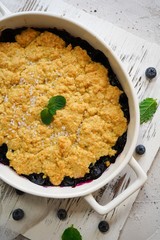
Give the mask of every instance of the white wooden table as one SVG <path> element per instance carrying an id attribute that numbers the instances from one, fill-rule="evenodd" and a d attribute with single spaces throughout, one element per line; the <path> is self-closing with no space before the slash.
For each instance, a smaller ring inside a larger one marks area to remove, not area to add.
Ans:
<path id="1" fill-rule="evenodd" d="M 18 234 L 22 234 L 26 237 L 32 240 L 60 240 L 63 230 L 73 224 L 80 230 L 84 240 L 96 240 L 100 239 L 119 240 L 159 240 L 160 232 L 160 189 L 159 185 L 160 181 L 160 162 L 158 161 L 160 157 L 159 146 L 160 148 L 160 129 L 159 125 L 160 117 L 160 108 L 158 107 L 156 113 L 151 121 L 141 126 L 140 129 L 138 142 L 146 146 L 146 153 L 141 157 L 134 155 L 149 177 L 145 185 L 141 191 L 134 194 L 113 211 L 106 215 L 102 216 L 93 211 L 87 203 L 81 198 L 63 200 L 59 200 L 42 198 L 26 194 L 20 196 L 16 194 L 14 189 L 0 180 L 0 240 L 13 240 Z M 119 57 L 127 70 L 132 80 L 136 90 L 139 100 L 149 97 L 156 98 L 159 103 L 160 83 L 160 46 L 154 43 L 149 42 L 130 33 L 106 21 L 105 17 L 101 18 L 96 17 L 96 6 L 91 4 L 84 9 L 81 0 L 81 11 L 77 0 L 74 6 L 67 3 L 61 0 L 1 0 L 8 8 L 12 12 L 29 10 L 50 11 L 64 17 L 70 18 L 87 26 L 98 34 L 109 44 Z M 98 191 L 95 194 L 101 203 L 105 203 L 113 198 L 114 194 L 121 193 L 130 178 L 131 183 L 133 179 L 133 174 L 129 167 L 126 167 L 120 175 L 109 184 Z M 157 77 L 152 81 L 147 81 L 144 74 L 146 67 L 154 66 L 157 70 Z M 10 213 L 17 208 L 22 208 L 25 212 L 25 218 L 20 221 L 14 221 Z M 110 230 L 105 234 L 100 233 L 97 228 L 99 221 L 106 219 L 110 225 Z M 56 213 L 58 208 L 63 208 L 67 210 L 68 216 L 65 221 L 58 220 Z M 102 0 L 102 5 L 108 7 Z M 74 1 L 68 0 L 70 4 Z M 114 9 L 112 4 L 112 11 Z"/>

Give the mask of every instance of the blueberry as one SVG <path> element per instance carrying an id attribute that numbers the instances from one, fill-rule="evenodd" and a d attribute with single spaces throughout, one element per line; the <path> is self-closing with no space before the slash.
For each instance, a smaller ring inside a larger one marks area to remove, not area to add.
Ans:
<path id="1" fill-rule="evenodd" d="M 86 173 L 84 177 L 78 178 L 75 179 L 75 187 L 77 184 L 81 184 L 91 180 L 92 179 L 90 173 Z"/>
<path id="2" fill-rule="evenodd" d="M 146 69 L 145 74 L 147 78 L 152 79 L 157 75 L 157 72 L 155 68 L 154 67 L 150 67 Z"/>
<path id="3" fill-rule="evenodd" d="M 92 178 L 95 179 L 101 176 L 102 172 L 102 171 L 98 166 L 94 166 L 90 171 Z"/>
<path id="4" fill-rule="evenodd" d="M 117 151 L 117 152 L 114 157 L 114 161 L 116 158 L 123 150 L 127 140 L 127 132 L 126 132 L 121 136 L 119 137 L 116 143 L 112 148 L 113 149 Z M 112 160 L 112 156 L 111 158 L 111 162 L 113 163 Z"/>
<path id="5" fill-rule="evenodd" d="M 0 163 L 4 164 L 5 165 L 9 166 L 9 159 L 5 157 L 7 156 L 2 153 L 0 153 Z"/>
<path id="6" fill-rule="evenodd" d="M 144 145 L 139 144 L 141 145 L 137 145 L 135 150 L 137 154 L 142 155 L 144 154 L 146 150 Z"/>
<path id="7" fill-rule="evenodd" d="M 119 81 L 116 76 L 116 75 L 111 74 L 113 75 L 111 75 L 110 73 L 109 78 L 110 84 L 113 86 L 117 86 L 121 91 L 122 89 L 122 87 Z"/>
<path id="8" fill-rule="evenodd" d="M 129 122 L 130 117 L 129 108 L 128 99 L 126 94 L 124 93 L 123 93 L 120 95 L 119 102 L 121 106 L 121 108 L 124 114 L 124 117 L 127 118 L 128 122 Z"/>
<path id="9" fill-rule="evenodd" d="M 104 233 L 108 231 L 109 229 L 109 225 L 107 221 L 101 221 L 98 226 L 98 229 L 102 232 Z"/>
<path id="10" fill-rule="evenodd" d="M 17 221 L 22 219 L 24 216 L 24 211 L 22 209 L 18 208 L 19 209 L 15 209 L 12 213 L 12 215 L 13 219 Z"/>
<path id="11" fill-rule="evenodd" d="M 45 178 L 43 178 L 43 173 L 38 174 L 32 173 L 34 174 L 30 174 L 28 177 L 29 180 L 34 183 L 38 185 L 42 185 L 41 186 L 45 185 Z"/>
<path id="12" fill-rule="evenodd" d="M 45 184 L 44 182 L 43 186 L 52 186 L 54 185 L 50 182 L 49 177 L 46 177 L 45 180 Z"/>
<path id="13" fill-rule="evenodd" d="M 57 211 L 57 215 L 60 220 L 63 220 L 67 218 L 67 213 L 65 209 L 60 209 Z"/>
<path id="14" fill-rule="evenodd" d="M 7 146 L 4 142 L 0 147 L 0 163 L 1 163 L 5 165 L 9 165 L 9 161 L 6 156 L 7 150 L 8 152 L 8 147 Z"/>
<path id="15" fill-rule="evenodd" d="M 68 176 L 65 176 L 62 182 L 61 181 L 61 186 L 70 186 L 75 187 L 76 183 L 75 179 Z"/>
<path id="16" fill-rule="evenodd" d="M 8 150 L 7 144 L 3 143 L 0 147 L 0 153 L 6 154 Z"/>
<path id="17" fill-rule="evenodd" d="M 108 160 L 108 156 L 101 156 L 99 160 L 103 162 L 106 162 Z"/>

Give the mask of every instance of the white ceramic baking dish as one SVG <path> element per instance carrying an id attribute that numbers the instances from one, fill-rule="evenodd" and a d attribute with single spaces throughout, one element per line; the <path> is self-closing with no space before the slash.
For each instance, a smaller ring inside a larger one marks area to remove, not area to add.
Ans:
<path id="1" fill-rule="evenodd" d="M 87 28 L 68 19 L 57 16 L 50 13 L 36 12 L 29 12 L 11 13 L 2 5 L 0 5 L 0 9 L 3 16 L 0 21 L 0 29 L 2 30 L 8 28 L 15 28 L 25 26 L 51 28 L 56 27 L 59 29 L 64 29 L 74 36 L 78 36 L 87 41 L 95 48 L 100 50 L 108 57 L 111 67 L 116 74 L 123 88 L 129 99 L 130 119 L 127 136 L 127 142 L 123 151 L 117 158 L 115 163 L 110 166 L 98 179 L 92 181 L 73 188 L 74 187 L 43 187 L 35 184 L 23 177 L 17 175 L 12 169 L 0 163 L 0 177 L 3 181 L 16 188 L 28 193 L 39 196 L 53 198 L 64 198 L 83 197 L 92 207 L 96 211 L 101 214 L 106 214 L 122 202 L 142 186 L 146 180 L 146 175 L 135 159 L 132 156 L 136 145 L 139 128 L 139 108 L 136 95 L 130 79 L 124 70 L 122 65 L 111 49 L 97 36 Z M 127 164 L 134 170 L 137 176 L 136 180 L 125 190 L 110 202 L 102 206 L 95 200 L 92 194 L 93 193 L 105 185 L 118 175 Z"/>

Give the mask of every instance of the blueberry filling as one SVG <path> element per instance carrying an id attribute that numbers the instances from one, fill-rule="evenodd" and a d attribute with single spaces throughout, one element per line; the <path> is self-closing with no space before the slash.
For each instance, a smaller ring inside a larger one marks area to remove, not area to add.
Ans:
<path id="1" fill-rule="evenodd" d="M 61 181 L 61 186 L 70 186 L 75 187 L 76 185 L 76 179 L 72 178 L 68 176 L 67 176 L 65 177 L 64 178 L 62 182 Z"/>
<path id="2" fill-rule="evenodd" d="M 6 144 L 4 142 L 0 147 L 0 163 L 3 163 L 5 165 L 9 165 L 9 159 L 7 159 L 6 154 L 8 150 L 8 148 Z"/>
<path id="3" fill-rule="evenodd" d="M 111 86 L 116 86 L 120 89 L 123 90 L 121 85 L 113 71 L 106 56 L 99 50 L 95 49 L 86 41 L 78 37 L 74 37 L 64 30 L 60 30 L 55 28 L 51 29 L 36 29 L 42 32 L 47 30 L 56 34 L 63 39 L 66 43 L 66 45 L 71 44 L 73 47 L 78 46 L 86 50 L 91 59 L 96 62 L 100 62 L 103 65 L 108 69 L 108 74 Z M 103 172 L 108 168 L 106 162 L 113 163 L 115 162 L 118 155 L 122 152 L 126 142 L 127 138 L 127 131 L 121 137 L 119 137 L 113 149 L 118 152 L 113 157 L 107 156 L 103 156 L 93 165 L 92 163 L 89 167 L 89 173 L 86 173 L 84 177 L 79 178 L 75 179 L 68 176 L 65 176 L 63 180 L 59 186 L 70 186 L 74 187 L 79 184 L 96 179 L 101 176 Z M 29 175 L 22 175 L 27 178 L 32 182 L 39 185 L 44 186 L 53 186 L 48 177 L 44 177 L 44 173 L 36 174 L 38 173 L 33 173 Z M 20 28 L 18 29 L 7 29 L 3 31 L 0 37 L 0 42 L 15 42 L 15 36 L 20 33 L 26 28 Z M 120 96 L 119 102 L 121 106 L 124 116 L 129 123 L 130 117 L 129 110 L 128 99 L 125 93 L 122 93 Z M 9 165 L 9 161 L 6 156 L 8 149 L 7 145 L 5 143 L 0 146 L 0 163 L 7 165 Z"/>
<path id="4" fill-rule="evenodd" d="M 121 106 L 121 108 L 124 114 L 124 116 L 127 120 L 129 124 L 130 116 L 128 108 L 129 109 L 128 99 L 125 93 L 123 93 L 120 95 L 119 102 Z"/>
<path id="5" fill-rule="evenodd" d="M 101 176 L 102 172 L 100 168 L 98 167 L 100 166 L 95 166 L 91 169 L 90 173 L 93 179 L 96 179 Z"/>
<path id="6" fill-rule="evenodd" d="M 36 173 L 32 173 L 34 174 L 26 175 L 22 175 L 24 176 L 30 180 L 32 182 L 38 185 L 43 186 L 48 186 L 52 185 L 50 182 L 48 177 L 44 177 L 44 174 L 42 173 L 38 174 Z"/>
<path id="7" fill-rule="evenodd" d="M 25 28 L 19 28 L 15 29 L 14 30 L 12 29 L 6 29 L 2 31 L 0 38 L 0 42 L 14 42 L 16 41 L 15 38 L 16 35 L 21 33 Z"/>

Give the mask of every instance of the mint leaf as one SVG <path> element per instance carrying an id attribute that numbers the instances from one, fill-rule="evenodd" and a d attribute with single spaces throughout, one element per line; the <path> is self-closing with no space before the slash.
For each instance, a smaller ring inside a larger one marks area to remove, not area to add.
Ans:
<path id="1" fill-rule="evenodd" d="M 62 238 L 60 239 L 65 240 L 82 240 L 82 237 L 80 233 L 77 229 L 73 227 L 73 224 L 72 226 L 66 229 L 65 230 L 62 235 Z"/>
<path id="2" fill-rule="evenodd" d="M 41 115 L 41 119 L 44 124 L 48 125 L 52 122 L 53 118 L 52 114 L 49 112 L 48 108 L 46 108 L 42 110 L 40 114 Z"/>
<path id="3" fill-rule="evenodd" d="M 56 109 L 54 108 L 48 108 L 49 113 L 50 113 L 52 116 L 56 114 Z"/>
<path id="4" fill-rule="evenodd" d="M 46 108 L 42 110 L 40 116 L 41 114 L 41 119 L 44 124 L 48 125 L 52 122 L 53 118 L 53 114 L 54 115 L 56 114 L 56 110 L 59 110 L 63 108 L 66 104 L 66 100 L 63 96 L 59 95 L 58 95 L 56 96 L 55 96 L 51 98 L 50 99 Z"/>
<path id="5" fill-rule="evenodd" d="M 50 99 L 48 103 L 48 106 L 46 106 L 50 109 L 54 111 L 55 109 L 55 111 L 63 108 L 66 104 L 66 100 L 63 96 L 59 95 L 55 96 L 51 98 Z"/>
<path id="6" fill-rule="evenodd" d="M 144 99 L 144 100 L 140 102 L 139 106 L 140 110 L 140 124 L 145 123 L 150 120 L 153 116 L 157 109 L 158 104 L 157 103 L 155 99 L 151 98 L 148 98 Z"/>

